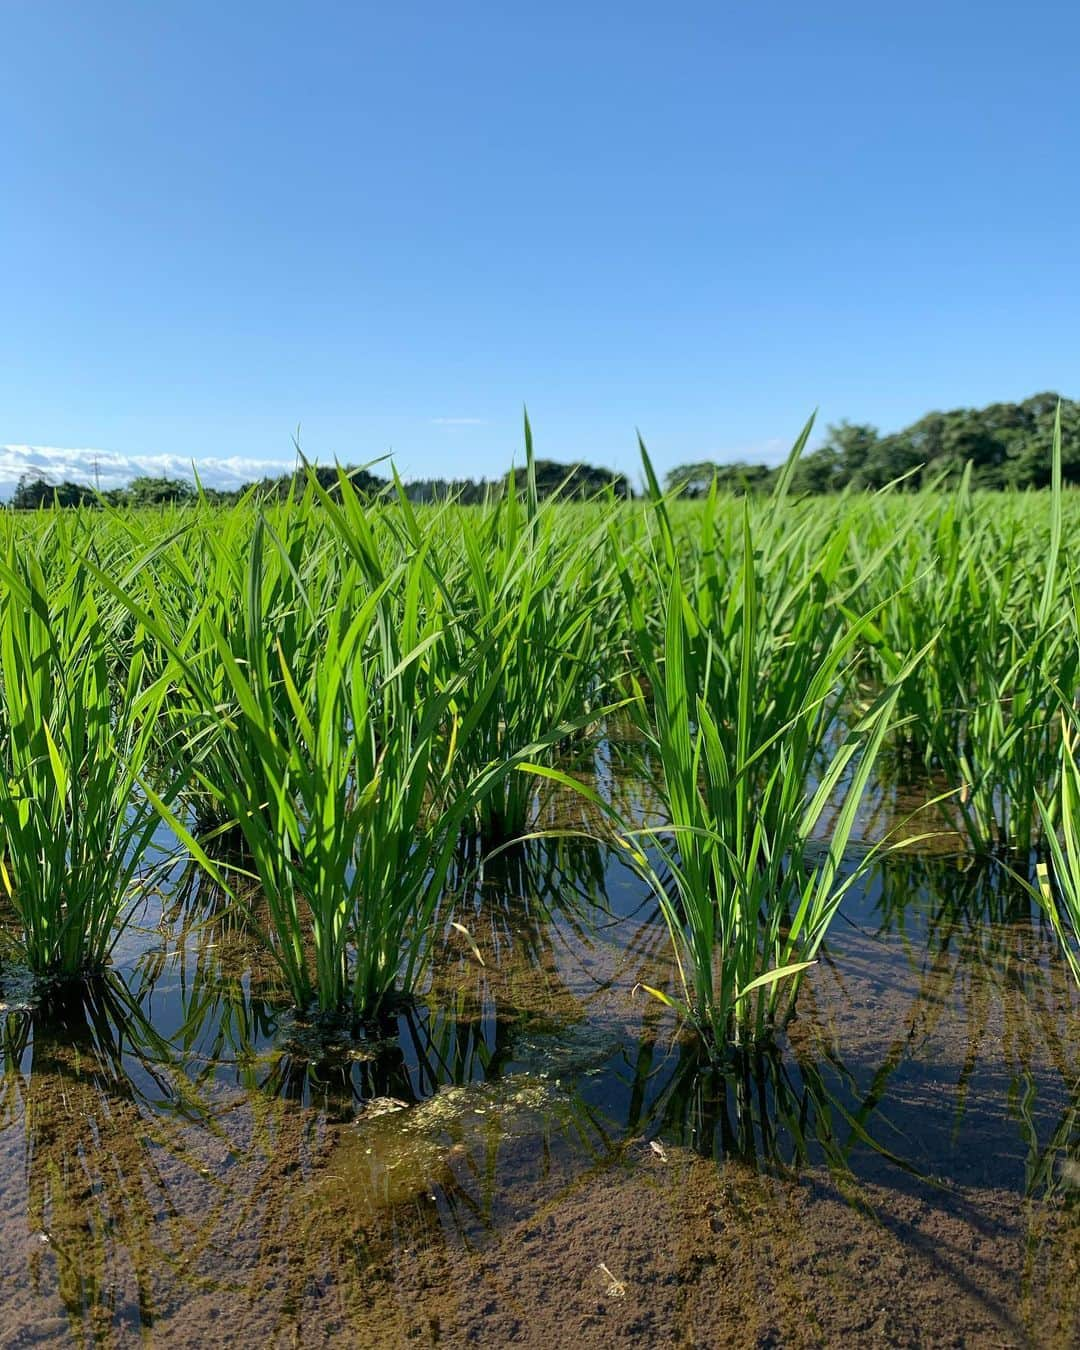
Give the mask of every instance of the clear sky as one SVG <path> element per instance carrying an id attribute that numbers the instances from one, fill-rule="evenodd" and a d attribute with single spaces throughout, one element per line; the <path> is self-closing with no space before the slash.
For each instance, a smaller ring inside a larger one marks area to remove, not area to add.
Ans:
<path id="1" fill-rule="evenodd" d="M 816 405 L 821 425 L 845 417 L 893 430 L 932 409 L 1023 397 L 1046 388 L 1077 396 L 1080 317 L 1080 8 L 1073 3 L 737 3 L 352 4 L 177 0 L 0 0 L 0 443 L 88 453 L 36 455 L 59 473 L 96 451 L 107 472 L 205 461 L 222 481 L 291 457 L 294 428 L 311 456 L 359 463 L 392 450 L 404 475 L 494 475 L 521 453 L 521 404 L 528 403 L 540 454 L 634 470 L 639 426 L 661 468 L 696 458 L 777 458 Z M 0 453 L 0 481 L 35 457 L 17 449 Z"/>

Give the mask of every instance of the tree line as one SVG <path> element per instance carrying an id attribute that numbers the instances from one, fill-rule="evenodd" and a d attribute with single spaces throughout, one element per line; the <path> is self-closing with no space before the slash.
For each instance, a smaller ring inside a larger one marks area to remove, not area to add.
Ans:
<path id="1" fill-rule="evenodd" d="M 874 490 L 901 479 L 908 489 L 958 479 L 970 462 L 972 486 L 988 489 L 1037 488 L 1049 486 L 1054 418 L 1060 400 L 1062 421 L 1062 470 L 1066 482 L 1080 483 L 1080 403 L 1044 392 L 1019 403 L 996 403 L 984 408 L 929 413 L 906 429 L 883 435 L 872 425 L 843 422 L 828 427 L 824 444 L 800 458 L 792 479 L 792 491 L 810 494 L 830 493 L 845 489 Z M 741 462 L 722 464 L 705 461 L 677 466 L 666 475 L 666 487 L 692 497 L 708 493 L 714 478 L 722 489 L 750 492 L 768 490 L 779 471 L 778 467 Z"/>
<path id="2" fill-rule="evenodd" d="M 1056 409 L 1061 403 L 1063 476 L 1066 482 L 1080 483 L 1080 403 L 1044 392 L 1019 403 L 996 403 L 984 408 L 930 413 L 903 430 L 883 435 L 872 425 L 844 422 L 828 426 L 824 443 L 801 458 L 794 472 L 792 491 L 815 495 L 845 490 L 873 490 L 900 479 L 907 488 L 955 481 L 970 463 L 973 486 L 987 489 L 1040 488 L 1049 485 L 1051 439 Z M 87 505 L 161 506 L 195 501 L 196 488 L 184 479 L 140 476 L 125 487 L 101 492 L 69 480 L 56 485 L 28 475 L 20 479 L 9 504 L 16 509 Z M 715 479 L 720 489 L 737 492 L 768 491 L 780 469 L 775 466 L 742 462 L 722 463 L 704 460 L 675 467 L 664 476 L 667 490 L 690 497 L 706 495 Z M 624 499 L 635 495 L 627 476 L 582 462 L 566 464 L 544 459 L 534 461 L 538 495 L 545 497 L 557 491 L 570 498 L 586 498 L 607 490 Z M 493 480 L 426 478 L 405 483 L 404 493 L 416 504 L 452 499 L 472 505 L 506 491 L 511 473 Z M 212 502 L 228 504 L 253 491 L 266 498 L 285 498 L 302 484 L 307 470 L 299 469 L 231 490 L 204 488 L 203 495 Z M 370 496 L 394 490 L 389 480 L 364 468 L 348 468 L 354 490 Z M 340 491 L 337 469 L 319 465 L 313 472 L 329 492 Z M 520 489 L 524 476 L 519 468 L 515 482 Z"/>
<path id="3" fill-rule="evenodd" d="M 193 483 L 180 478 L 137 476 L 125 487 L 99 491 L 87 485 L 66 480 L 55 485 L 39 476 L 23 475 L 11 496 L 10 506 L 15 509 L 37 509 L 43 506 L 160 506 L 193 503 L 200 495 Z M 544 498 L 556 492 L 571 499 L 588 498 L 609 490 L 623 500 L 634 495 L 627 476 L 584 463 L 565 464 L 539 458 L 534 464 L 538 497 Z M 415 479 L 402 485 L 406 496 L 416 504 L 452 499 L 475 505 L 506 490 L 514 470 L 495 480 L 452 479 Z M 203 498 L 216 504 L 233 504 L 250 492 L 264 499 L 283 499 L 304 489 L 309 469 L 299 467 L 293 471 L 246 484 L 235 489 L 201 488 Z M 395 491 L 391 481 L 364 468 L 344 468 L 355 492 L 372 496 Z M 338 468 L 321 465 L 310 468 L 320 485 L 333 496 L 341 491 Z M 522 488 L 525 476 L 520 468 L 514 477 L 518 488 Z"/>

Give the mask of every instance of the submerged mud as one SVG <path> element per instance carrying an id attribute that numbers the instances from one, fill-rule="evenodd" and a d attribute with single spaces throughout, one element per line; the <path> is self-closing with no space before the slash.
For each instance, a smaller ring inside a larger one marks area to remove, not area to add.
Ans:
<path id="1" fill-rule="evenodd" d="M 25 999 L 25 985 L 5 972 L 0 1107 L 0 1345 L 332 1345 L 1066 1345 L 1080 1337 L 1080 1008 L 1047 925 L 1006 875 L 953 858 L 894 855 L 853 892 L 800 996 L 799 1016 L 771 1052 L 712 1069 L 641 984 L 671 988 L 667 940 L 653 902 L 615 857 L 594 846 L 541 842 L 505 860 L 459 900 L 446 950 L 426 995 L 366 1038 L 304 1029 L 282 1013 L 242 931 L 164 906 L 129 932 L 111 980 Z"/>

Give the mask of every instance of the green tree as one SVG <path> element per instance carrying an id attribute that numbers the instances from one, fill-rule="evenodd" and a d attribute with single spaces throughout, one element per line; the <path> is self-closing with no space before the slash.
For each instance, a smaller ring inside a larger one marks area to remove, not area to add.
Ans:
<path id="1" fill-rule="evenodd" d="M 535 459 L 534 467 L 538 497 L 542 499 L 557 492 L 564 498 L 586 498 L 595 496 L 609 488 L 613 489 L 617 497 L 626 498 L 632 495 L 629 480 L 622 474 L 582 462 L 577 462 L 566 464 L 546 459 Z M 524 482 L 524 470 L 518 469 L 514 473 L 516 487 L 520 490 Z"/>
<path id="2" fill-rule="evenodd" d="M 51 484 L 40 476 L 32 478 L 27 473 L 20 477 L 11 499 L 11 506 L 15 509 L 37 509 L 43 506 L 67 507 L 98 504 L 98 499 L 94 491 L 89 487 L 66 480 L 58 484 Z"/>
<path id="3" fill-rule="evenodd" d="M 128 486 L 124 494 L 125 500 L 131 505 L 141 507 L 189 502 L 195 495 L 195 488 L 185 480 L 148 476 L 137 476 Z"/>
<path id="4" fill-rule="evenodd" d="M 714 478 L 721 470 L 721 466 L 712 461 L 706 460 L 676 466 L 665 474 L 665 487 L 671 492 L 676 491 L 683 496 L 694 498 L 707 494 Z"/>

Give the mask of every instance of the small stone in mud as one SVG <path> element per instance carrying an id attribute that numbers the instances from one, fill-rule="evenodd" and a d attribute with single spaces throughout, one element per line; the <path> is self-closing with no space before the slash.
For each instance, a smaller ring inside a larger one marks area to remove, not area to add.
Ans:
<path id="1" fill-rule="evenodd" d="M 388 1097 L 375 1097 L 363 1104 L 361 1119 L 372 1119 L 379 1116 L 403 1110 L 408 1107 L 408 1103 L 399 1099 Z"/>
<path id="2" fill-rule="evenodd" d="M 1064 1182 L 1071 1187 L 1080 1189 L 1080 1162 L 1073 1159 L 1067 1159 L 1061 1163 L 1061 1177 Z"/>

